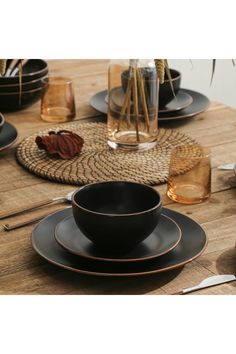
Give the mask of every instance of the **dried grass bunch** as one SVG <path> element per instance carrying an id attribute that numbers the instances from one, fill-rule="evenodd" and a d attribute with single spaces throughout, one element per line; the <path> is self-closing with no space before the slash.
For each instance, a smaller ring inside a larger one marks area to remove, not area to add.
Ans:
<path id="1" fill-rule="evenodd" d="M 120 126 L 121 120 L 126 119 L 128 128 L 130 126 L 131 108 L 132 106 L 133 112 L 134 117 L 137 143 L 140 141 L 139 124 L 139 116 L 141 111 L 144 117 L 147 129 L 147 132 L 149 132 L 150 124 L 150 120 L 148 106 L 148 99 L 147 94 L 145 88 L 145 79 L 143 75 L 142 69 L 138 66 L 139 59 L 130 59 L 129 62 L 128 76 L 127 87 L 125 94 L 124 100 L 121 111 L 120 116 L 118 131 L 120 130 Z M 166 74 L 170 83 L 173 93 L 173 97 L 175 95 L 171 79 L 171 76 L 167 60 L 165 59 L 154 59 L 157 74 L 158 78 L 159 84 L 163 84 L 165 79 L 165 74 Z"/>

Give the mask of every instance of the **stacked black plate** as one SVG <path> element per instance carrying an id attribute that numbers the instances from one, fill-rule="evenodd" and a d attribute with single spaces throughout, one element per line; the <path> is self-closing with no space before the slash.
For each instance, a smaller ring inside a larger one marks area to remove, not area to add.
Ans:
<path id="1" fill-rule="evenodd" d="M 202 94 L 192 90 L 186 89 L 180 89 L 177 94 L 175 98 L 171 101 L 164 107 L 159 110 L 158 120 L 163 122 L 173 120 L 188 118 L 195 116 L 205 111 L 208 107 L 210 102 L 208 98 Z M 90 105 L 96 110 L 106 115 L 108 111 L 107 89 L 96 94 L 92 97 L 90 101 Z M 123 99 L 121 96 L 123 95 L 122 88 L 116 88 L 117 92 L 117 100 L 119 103 L 119 96 L 121 97 L 120 99 L 121 103 Z"/>
<path id="2" fill-rule="evenodd" d="M 5 121 L 4 117 L 0 112 L 0 152 L 8 148 L 16 141 L 17 137 L 17 131 L 15 127 L 11 124 Z"/>
<path id="3" fill-rule="evenodd" d="M 100 276 L 122 277 L 126 276 L 143 276 L 162 272 L 180 267 L 191 261 L 197 257 L 204 251 L 207 242 L 205 233 L 199 224 L 188 217 L 172 210 L 164 209 L 163 210 L 159 224 L 152 234 L 128 253 L 120 255 L 103 251 L 97 247 L 83 235 L 76 225 L 73 217 L 71 207 L 55 213 L 42 220 L 35 228 L 32 234 L 32 244 L 35 251 L 45 259 L 53 264 L 65 269 L 84 274 Z"/>
<path id="4" fill-rule="evenodd" d="M 20 80 L 19 73 L 15 76 L 0 76 L 0 111 L 14 111 L 25 108 L 31 105 L 40 99 L 48 81 L 48 66 L 46 61 L 39 59 L 30 59 L 23 67 L 22 75 Z"/>

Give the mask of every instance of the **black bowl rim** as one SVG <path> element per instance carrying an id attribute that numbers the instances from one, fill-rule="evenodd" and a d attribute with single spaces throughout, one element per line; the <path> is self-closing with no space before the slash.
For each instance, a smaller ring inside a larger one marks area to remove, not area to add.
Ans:
<path id="1" fill-rule="evenodd" d="M 5 93 L 0 92 L 0 96 L 11 96 L 15 95 L 19 96 L 20 93 L 21 95 L 31 93 L 38 92 L 45 89 L 46 85 L 44 86 L 36 89 L 30 90 L 21 91 L 15 92 L 3 92 Z"/>
<path id="2" fill-rule="evenodd" d="M 45 60 L 41 59 L 29 59 L 29 61 L 32 60 L 38 60 L 42 61 L 45 65 L 45 67 L 44 68 L 34 72 L 22 74 L 22 77 L 26 77 L 33 76 L 39 74 L 44 71 L 47 70 L 48 70 L 48 64 Z M 18 76 L 20 75 L 16 75 L 13 77 L 9 77 L 9 79 L 14 78 L 20 77 Z M 2 78 L 6 79 L 5 77 Z"/>
<path id="3" fill-rule="evenodd" d="M 2 128 L 2 127 L 5 123 L 5 118 L 1 112 L 0 113 L 0 128 Z"/>
<path id="4" fill-rule="evenodd" d="M 29 85 L 36 83 L 42 80 L 46 80 L 44 79 L 49 78 L 48 72 L 43 76 L 38 78 L 31 81 L 23 82 L 21 84 L 22 86 Z M 15 87 L 19 87 L 20 85 L 20 83 L 14 84 L 1 84 L 0 82 L 0 91 L 3 88 Z"/>
<path id="5" fill-rule="evenodd" d="M 170 69 L 170 75 L 171 73 L 171 72 L 175 72 L 176 76 L 177 77 L 172 78 L 171 76 L 171 82 L 175 81 L 180 79 L 182 75 L 181 72 L 175 69 L 170 68 L 169 71 Z M 169 79 L 168 78 L 164 80 L 164 83 L 168 83 L 169 81 Z M 128 73 L 128 70 L 127 70 L 126 70 L 122 72 L 122 76 L 125 74 L 123 73 L 127 71 Z M 162 86 L 162 85 L 163 84 L 159 85 Z"/>
<path id="6" fill-rule="evenodd" d="M 171 76 L 171 80 L 172 82 L 180 79 L 181 77 L 181 72 L 175 69 L 169 69 L 170 71 L 170 75 L 171 73 L 171 72 L 175 72 L 177 76 L 173 78 Z M 169 82 L 169 79 L 168 78 L 163 81 L 165 82 Z"/>
<path id="7" fill-rule="evenodd" d="M 126 181 L 121 181 L 108 181 L 96 182 L 89 184 L 87 184 L 76 190 L 73 194 L 71 198 L 72 202 L 72 206 L 75 206 L 83 210 L 92 214 L 111 217 L 126 217 L 145 214 L 154 210 L 161 206 L 162 206 L 162 201 L 160 193 L 152 187 L 148 185 L 136 182 Z M 110 213 L 103 213 L 94 211 L 81 206 L 75 200 L 75 196 L 81 191 L 86 188 L 89 188 L 94 185 L 101 184 L 109 184 L 112 183 L 120 183 L 138 185 L 146 188 L 151 190 L 158 196 L 159 200 L 159 201 L 154 207 L 135 213 L 122 214 Z"/>

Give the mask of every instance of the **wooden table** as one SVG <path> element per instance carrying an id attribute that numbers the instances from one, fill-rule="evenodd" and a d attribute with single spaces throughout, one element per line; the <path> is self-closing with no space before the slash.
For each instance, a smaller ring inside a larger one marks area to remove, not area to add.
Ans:
<path id="1" fill-rule="evenodd" d="M 188 215 L 201 224 L 207 234 L 209 244 L 203 255 L 180 270 L 147 277 L 116 279 L 86 276 L 63 270 L 48 263 L 35 253 L 31 245 L 31 233 L 33 225 L 9 232 L 0 230 L 0 294 L 170 294 L 182 288 L 191 286 L 211 275 L 224 273 L 231 274 L 236 274 L 236 252 L 235 248 L 236 236 L 236 181 L 232 172 L 228 171 L 218 171 L 217 166 L 221 164 L 236 161 L 236 111 L 220 103 L 212 103 L 208 111 L 194 118 L 177 122 L 169 122 L 168 127 L 175 128 L 185 132 L 206 146 L 210 147 L 212 152 L 212 196 L 209 201 L 199 205 L 182 205 L 171 202 L 165 195 L 166 185 L 157 186 L 163 197 L 165 206 Z M 15 146 L 0 155 L 0 200 L 1 210 L 6 210 L 12 207 L 26 205 L 31 201 L 39 201 L 43 198 L 62 196 L 76 187 L 47 181 L 32 175 L 19 166 L 15 159 Z M 89 105 L 89 99 L 95 93 L 107 87 L 107 60 L 58 60 L 49 62 L 50 74 L 69 76 L 74 77 L 77 109 L 77 119 L 89 118 L 99 116 Z M 40 120 L 39 109 L 39 102 L 28 109 L 14 113 L 5 114 L 7 121 L 14 124 L 18 128 L 19 135 L 18 144 L 24 137 L 50 125 Z M 236 283 L 231 283 L 203 290 L 194 294 L 236 294 Z M 7 220 L 9 222 L 21 221 L 25 218 L 52 212 L 65 207 L 62 205 L 52 206 Z"/>

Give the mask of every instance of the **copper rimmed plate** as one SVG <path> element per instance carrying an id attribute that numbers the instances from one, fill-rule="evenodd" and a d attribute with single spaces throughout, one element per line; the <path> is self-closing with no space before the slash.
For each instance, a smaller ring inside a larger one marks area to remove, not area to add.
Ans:
<path id="1" fill-rule="evenodd" d="M 172 120 L 176 120 L 194 117 L 195 116 L 205 111 L 208 107 L 210 103 L 209 99 L 204 95 L 198 92 L 191 90 L 186 89 L 182 89 L 178 92 L 186 93 L 192 97 L 192 103 L 186 107 L 182 109 L 171 112 L 167 111 L 163 112 L 159 112 L 158 121 L 163 122 Z M 91 106 L 98 111 L 104 114 L 107 114 L 108 106 L 105 100 L 107 94 L 107 90 L 98 93 L 91 98 L 90 103 Z"/>
<path id="2" fill-rule="evenodd" d="M 192 96 L 189 94 L 180 89 L 178 93 L 175 98 L 174 98 L 164 107 L 160 109 L 159 108 L 159 113 L 166 113 L 175 112 L 183 109 L 187 107 L 191 104 L 192 104 L 193 100 Z"/>
<path id="3" fill-rule="evenodd" d="M 72 253 L 79 256 L 102 261 L 121 262 L 127 262 L 142 261 L 158 257 L 165 254 L 175 248 L 180 241 L 182 233 L 178 225 L 170 218 L 162 214 L 157 227 L 148 238 L 139 244 L 131 251 L 125 254 L 120 255 L 108 253 L 98 249 L 93 243 L 86 238 L 78 228 L 72 215 L 59 222 L 55 229 L 55 239 L 63 248 Z"/>
<path id="4" fill-rule="evenodd" d="M 187 216 L 168 209 L 163 209 L 163 214 L 173 219 L 179 226 L 182 231 L 182 237 L 178 245 L 171 251 L 165 255 L 148 261 L 140 262 L 126 263 L 110 262 L 108 268 L 108 263 L 102 261 L 87 259 L 71 254 L 63 249 L 56 241 L 54 235 L 55 228 L 58 223 L 65 218 L 72 215 L 71 207 L 67 209 L 54 213 L 41 221 L 34 229 L 32 235 L 32 245 L 36 252 L 49 262 L 62 268 L 83 274 L 98 276 L 117 277 L 123 277 L 142 276 L 159 273 L 180 267 L 191 261 L 201 255 L 206 246 L 207 242 L 205 233 L 201 226 Z"/>
<path id="5" fill-rule="evenodd" d="M 180 89 L 175 98 L 174 98 L 164 107 L 160 109 L 159 108 L 159 113 L 166 113 L 175 112 L 179 110 L 183 109 L 187 107 L 193 102 L 193 98 L 187 93 Z M 114 99 L 113 104 L 120 110 L 122 106 L 124 99 L 124 93 L 123 88 L 119 87 L 113 89 L 113 97 Z M 94 102 L 92 97 L 91 101 L 92 105 L 93 103 L 96 110 L 96 104 L 98 104 L 95 99 L 96 95 L 94 97 Z M 108 95 L 106 95 L 105 98 L 105 103 L 108 104 Z"/>
<path id="6" fill-rule="evenodd" d="M 9 123 L 7 122 L 5 122 L 0 132 L 0 152 L 8 148 L 12 145 L 13 145 L 17 138 L 17 131 L 15 127 Z"/>

